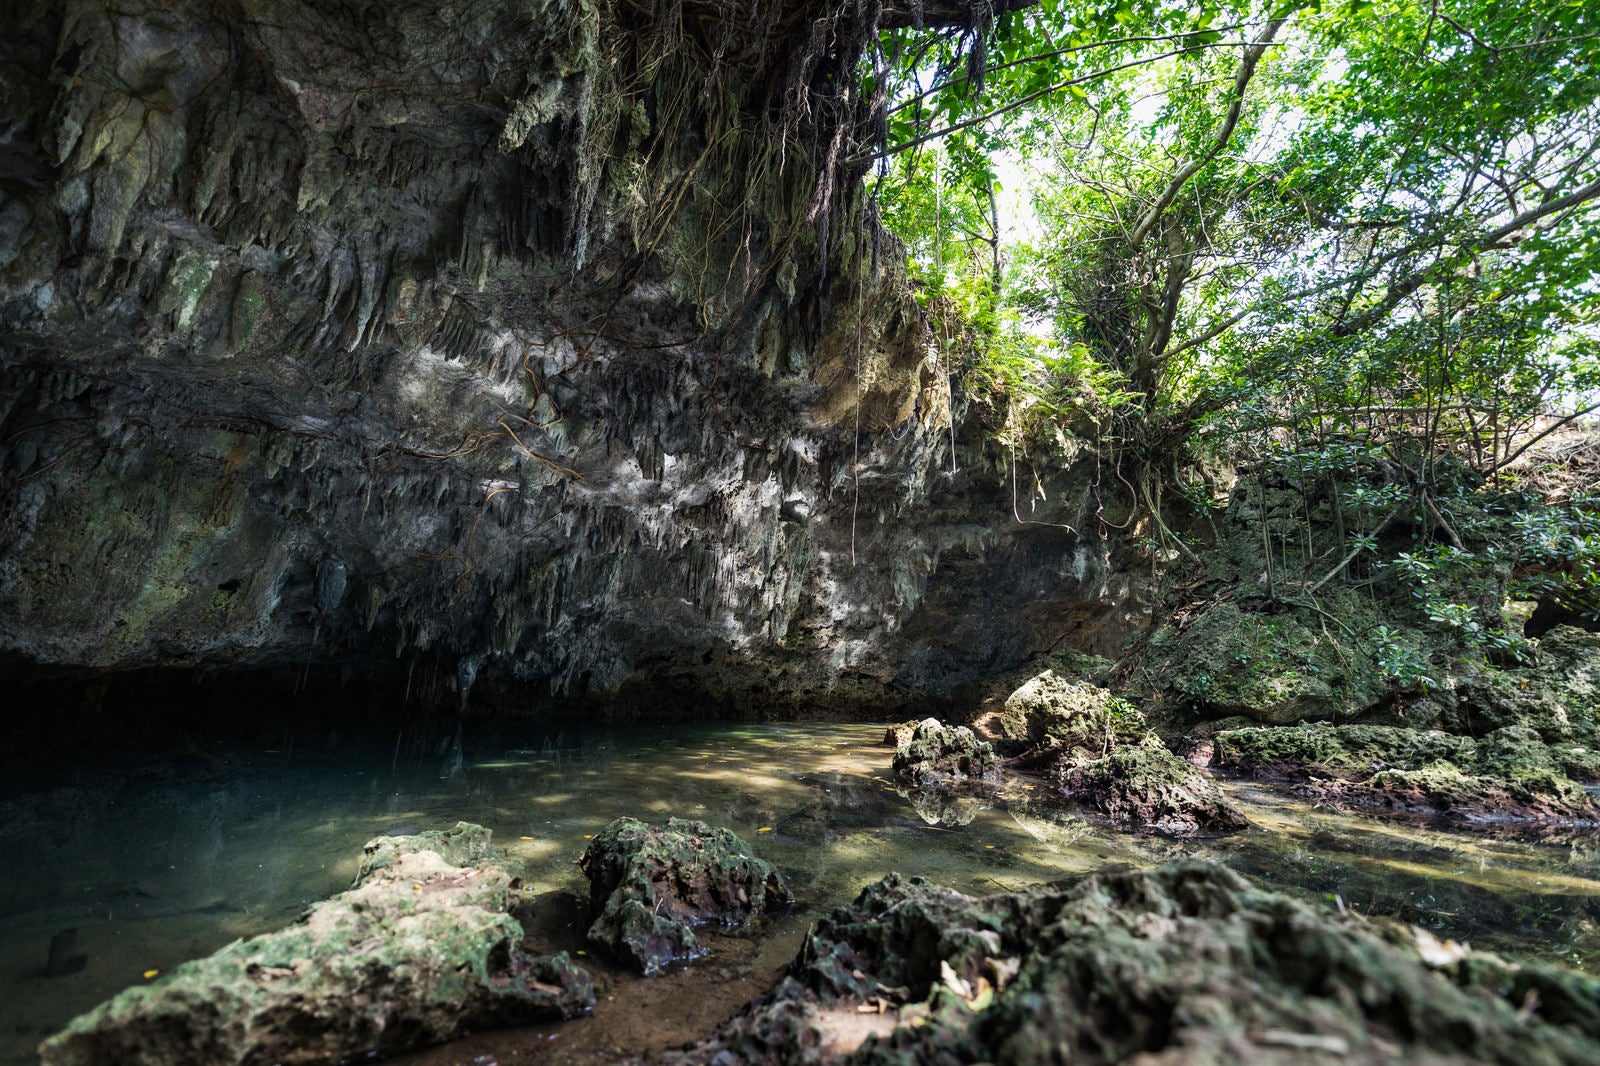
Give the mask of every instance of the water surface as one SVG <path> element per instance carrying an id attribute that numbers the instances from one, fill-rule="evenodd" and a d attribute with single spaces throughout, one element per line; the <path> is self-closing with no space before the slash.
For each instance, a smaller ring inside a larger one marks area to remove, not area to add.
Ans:
<path id="1" fill-rule="evenodd" d="M 792 952 L 812 916 L 851 899 L 861 886 L 895 869 L 979 894 L 1122 864 L 1145 866 L 1196 853 L 1308 898 L 1417 924 L 1474 946 L 1556 959 L 1584 969 L 1600 965 L 1600 849 L 1591 837 L 1536 844 L 1392 824 L 1290 801 L 1243 782 L 1227 786 L 1258 828 L 1200 844 L 1130 836 L 1054 811 L 1023 783 L 987 804 L 921 811 L 891 782 L 882 725 L 715 724 L 556 731 L 493 741 L 421 740 L 406 736 L 214 749 L 185 758 L 45 773 L 49 783 L 0 797 L 0 842 L 8 869 L 0 888 L 0 1064 L 30 1063 L 35 1044 L 75 1014 L 157 971 L 291 921 L 311 902 L 348 888 L 369 838 L 475 821 L 488 827 L 508 863 L 540 897 L 541 919 L 533 933 L 541 949 L 582 948 L 584 882 L 574 863 L 590 837 L 615 816 L 697 818 L 733 830 L 781 869 L 799 900 L 798 911 L 774 924 L 765 943 L 727 944 L 706 963 L 664 983 L 640 982 L 590 956 L 604 995 L 594 1020 L 516 1037 L 548 1040 L 574 1063 L 661 1046 L 707 1022 L 671 1004 L 699 996 L 711 1014 L 756 993 Z M 469 1048 L 429 1053 L 417 1062 L 470 1062 Z M 71 930 L 56 953 L 57 973 L 48 973 L 52 939 Z M 505 1060 L 508 1037 L 488 1048 Z"/>

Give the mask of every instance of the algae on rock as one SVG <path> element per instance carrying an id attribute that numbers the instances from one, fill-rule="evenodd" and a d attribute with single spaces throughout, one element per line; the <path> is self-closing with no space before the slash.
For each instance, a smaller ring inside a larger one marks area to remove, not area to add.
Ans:
<path id="1" fill-rule="evenodd" d="M 1188 860 L 1146 872 L 1094 874 L 1047 886 L 977 898 L 896 874 L 867 887 L 854 902 L 817 924 L 795 964 L 793 976 L 698 1045 L 665 1058 L 672 1063 L 919 1064 L 998 1062 L 1043 1066 L 1069 1061 L 1157 1061 L 1175 1066 L 1222 1066 L 1234 1063 L 1412 1063 L 1578 1066 L 1600 1060 L 1600 980 L 1573 971 L 1470 952 L 1438 953 L 1422 933 L 1312 906 L 1259 888 L 1224 868 Z M 865 1011 L 867 1023 L 844 1024 Z"/>
<path id="2" fill-rule="evenodd" d="M 131 988 L 75 1020 L 39 1047 L 44 1066 L 187 1066 L 191 1064 L 322 1063 L 388 1053 L 451 1040 L 469 1029 L 571 1018 L 594 1008 L 594 985 L 565 955 L 531 957 L 520 947 L 524 929 L 510 914 L 513 879 L 501 865 L 486 856 L 489 832 L 460 822 L 449 833 L 379 838 L 367 846 L 368 860 L 354 888 L 314 906 L 293 926 L 230 944 L 208 958 L 187 962 L 149 984 Z M 442 853 L 464 843 L 475 858 L 457 864 Z"/>
<path id="3" fill-rule="evenodd" d="M 693 961 L 707 953 L 694 932 L 695 926 L 715 925 L 730 931 L 747 931 L 767 913 L 793 901 L 776 867 L 754 855 L 748 844 L 727 829 L 678 818 L 653 826 L 632 818 L 617 818 L 594 836 L 579 863 L 589 882 L 591 924 L 587 938 L 620 955 L 630 956 L 647 977 L 660 974 L 673 964 Z"/>
<path id="4" fill-rule="evenodd" d="M 1178 836 L 1231 832 L 1248 827 L 1247 818 L 1206 773 L 1170 751 L 1157 740 L 1120 746 L 1102 757 L 1081 762 L 1061 761 L 1052 771 L 1053 779 L 1068 802 L 1107 817 L 1120 827 Z"/>
<path id="5" fill-rule="evenodd" d="M 1164 628 L 1153 637 L 1144 667 L 1159 693 L 1176 706 L 1200 707 L 1213 717 L 1240 715 L 1266 724 L 1287 724 L 1304 720 L 1348 717 L 1377 703 L 1384 694 L 1384 679 L 1366 648 L 1353 648 L 1291 613 L 1265 615 L 1244 611 L 1235 603 L 1217 604 L 1180 631 Z"/>
<path id="6" fill-rule="evenodd" d="M 1294 727 L 1253 727 L 1220 732 L 1213 738 L 1215 763 L 1221 768 L 1279 776 L 1302 782 L 1297 787 L 1314 795 L 1416 811 L 1440 813 L 1471 820 L 1503 818 L 1594 822 L 1600 819 L 1600 803 L 1572 778 L 1593 779 L 1598 765 L 1593 751 L 1570 744 L 1548 744 L 1529 726 L 1506 726 L 1478 739 L 1437 732 L 1385 726 L 1312 724 Z"/>

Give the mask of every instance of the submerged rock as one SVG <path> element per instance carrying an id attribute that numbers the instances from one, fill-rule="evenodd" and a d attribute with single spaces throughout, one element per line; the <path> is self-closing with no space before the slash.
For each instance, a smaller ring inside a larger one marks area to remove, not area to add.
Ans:
<path id="1" fill-rule="evenodd" d="M 1223 768 L 1285 778 L 1295 783 L 1296 790 L 1316 796 L 1473 820 L 1532 819 L 1587 822 L 1600 820 L 1600 803 L 1570 776 L 1593 777 L 1595 755 L 1583 746 L 1547 743 L 1529 726 L 1506 726 L 1480 739 L 1397 727 L 1307 725 L 1295 727 L 1237 729 L 1218 733 L 1214 740 L 1216 764 Z"/>
<path id="2" fill-rule="evenodd" d="M 1119 747 L 1105 756 L 1088 762 L 1063 761 L 1052 771 L 1064 797 L 1076 805 L 1095 811 L 1123 828 L 1178 836 L 1237 831 L 1250 825 L 1244 815 L 1208 775 L 1155 741 Z"/>
<path id="3" fill-rule="evenodd" d="M 707 953 L 692 930 L 697 926 L 715 924 L 729 930 L 744 930 L 771 909 L 789 904 L 792 898 L 775 867 L 752 854 L 749 845 L 727 829 L 673 817 L 665 825 L 653 826 L 629 817 L 616 819 L 595 836 L 579 862 L 590 884 L 590 909 L 595 918 L 587 934 L 590 941 L 633 959 L 647 976 L 657 975 L 674 963 L 691 961 Z"/>
<path id="4" fill-rule="evenodd" d="M 971 784 L 998 784 L 1002 775 L 992 745 L 979 739 L 968 727 L 943 725 L 937 719 L 929 718 L 919 723 L 906 741 L 897 748 L 892 764 L 896 778 L 913 788 L 946 788 Z"/>
<path id="5" fill-rule="evenodd" d="M 1183 862 L 1152 871 L 1089 875 L 1070 882 L 977 898 L 896 874 L 866 888 L 852 905 L 819 922 L 785 983 L 700 1043 L 665 1058 L 672 1063 L 966 1063 L 1157 1062 L 1170 1066 L 1235 1063 L 1585 1064 L 1600 1060 L 1600 980 L 1556 967 L 1514 963 L 1438 941 L 1420 930 L 1382 925 L 1257 889 L 1236 873 L 1203 863 Z"/>
<path id="6" fill-rule="evenodd" d="M 312 907 L 300 921 L 280 931 L 238 941 L 209 957 L 184 964 L 150 985 L 133 987 L 73 1021 L 39 1048 L 43 1066 L 189 1066 L 196 1063 L 321 1063 L 388 1053 L 453 1039 L 467 1029 L 569 1018 L 590 1011 L 595 1003 L 592 981 L 564 955 L 531 957 L 520 948 L 524 929 L 508 912 L 513 878 L 486 856 L 489 832 L 462 822 L 446 833 L 380 838 L 367 845 L 367 860 L 354 888 Z M 458 864 L 442 853 L 456 847 L 477 855 Z"/>

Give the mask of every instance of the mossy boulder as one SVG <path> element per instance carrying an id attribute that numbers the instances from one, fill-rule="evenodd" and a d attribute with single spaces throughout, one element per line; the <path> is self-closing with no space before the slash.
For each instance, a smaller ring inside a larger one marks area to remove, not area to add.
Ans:
<path id="1" fill-rule="evenodd" d="M 1508 726 L 1479 739 L 1396 727 L 1309 725 L 1294 727 L 1227 730 L 1215 736 L 1215 763 L 1220 767 L 1299 780 L 1299 790 L 1320 796 L 1473 819 L 1551 819 L 1586 822 L 1600 820 L 1600 803 L 1568 774 L 1593 771 L 1594 753 L 1571 745 L 1548 745 L 1531 726 Z"/>
<path id="2" fill-rule="evenodd" d="M 1237 715 L 1268 724 L 1282 724 L 1354 714 L 1376 703 L 1384 694 L 1384 681 L 1366 649 L 1344 646 L 1314 624 L 1293 613 L 1267 614 L 1246 611 L 1235 603 L 1221 603 L 1182 629 L 1164 628 L 1153 637 L 1144 665 L 1156 695 L 1174 707 L 1198 708 L 1215 717 Z"/>
<path id="3" fill-rule="evenodd" d="M 1451 763 L 1437 762 L 1417 769 L 1380 771 L 1364 782 L 1335 782 L 1317 790 L 1328 798 L 1344 798 L 1406 810 L 1442 814 L 1470 821 L 1515 819 L 1594 822 L 1600 819 L 1600 808 L 1583 788 L 1562 775 L 1538 772 L 1512 779 L 1470 773 Z"/>
<path id="4" fill-rule="evenodd" d="M 1477 747 L 1471 738 L 1401 727 L 1315 723 L 1298 726 L 1236 728 L 1215 734 L 1213 763 L 1220 768 L 1257 773 L 1300 774 L 1310 772 L 1323 774 L 1366 776 L 1384 769 L 1416 769 L 1437 761 L 1472 762 Z"/>
<path id="5" fill-rule="evenodd" d="M 1463 670 L 1455 680 L 1456 712 L 1449 724 L 1454 730 L 1478 733 L 1509 726 L 1529 726 L 1548 742 L 1600 748 L 1600 635 L 1563 625 L 1539 638 L 1533 661 L 1523 667 L 1501 670 L 1482 668 Z"/>
<path id="6" fill-rule="evenodd" d="M 1189 860 L 1151 871 L 1103 873 L 1010 893 L 975 898 L 922 881 L 890 875 L 816 925 L 786 981 L 707 1039 L 665 1059 L 674 1063 L 723 1062 L 898 1064 L 1136 1062 L 1181 1066 L 1383 1062 L 1576 1066 L 1600 1060 L 1600 980 L 1558 967 L 1513 962 L 1439 943 L 1411 927 L 1384 925 L 1259 889 L 1225 868 Z"/>
<path id="7" fill-rule="evenodd" d="M 1000 782 L 1001 772 L 993 746 L 977 737 L 971 729 L 963 726 L 947 726 L 930 717 L 918 724 L 907 741 L 896 750 L 892 763 L 893 772 L 899 781 L 911 788 L 948 788 L 975 785 L 996 785 Z"/>
<path id="8" fill-rule="evenodd" d="M 383 862 L 364 868 L 354 888 L 312 907 L 300 921 L 282 930 L 235 942 L 207 958 L 186 963 L 148 985 L 131 988 L 77 1019 L 39 1048 L 43 1066 L 187 1066 L 194 1063 L 323 1063 L 369 1057 L 451 1040 L 468 1029 L 546 1021 L 588 1013 L 595 1003 L 592 982 L 566 955 L 531 957 L 520 948 L 524 929 L 510 914 L 513 878 L 488 856 L 489 831 L 463 823 L 448 832 L 374 840 L 366 852 Z M 457 864 L 442 854 L 458 845 L 479 857 Z"/>
<path id="9" fill-rule="evenodd" d="M 1537 683 L 1555 694 L 1564 705 L 1571 720 L 1591 726 L 1600 725 L 1600 634 L 1569 626 L 1560 626 L 1539 638 L 1535 661 L 1527 671 Z"/>
<path id="10" fill-rule="evenodd" d="M 364 845 L 362 861 L 356 879 L 357 884 L 394 865 L 405 855 L 426 851 L 437 854 L 448 864 L 462 867 L 473 866 L 493 860 L 492 832 L 481 826 L 465 822 L 459 822 L 449 830 L 428 830 L 412 835 L 376 837 Z"/>
<path id="11" fill-rule="evenodd" d="M 1024 680 L 998 706 L 980 719 L 980 724 L 1001 741 L 1010 742 L 1035 754 L 1068 749 L 1081 748 L 1105 752 L 1122 744 L 1142 742 L 1150 733 L 1143 715 L 1127 701 L 1096 685 L 1048 669 Z"/>
<path id="12" fill-rule="evenodd" d="M 714 925 L 730 932 L 745 932 L 768 911 L 788 904 L 793 900 L 776 867 L 754 855 L 749 845 L 729 830 L 697 821 L 672 818 L 664 825 L 651 825 L 632 818 L 617 818 L 594 836 L 579 863 L 589 882 L 592 921 L 587 939 L 635 962 L 647 977 L 658 975 L 674 964 L 693 961 L 707 953 L 694 933 L 695 926 Z"/>
<path id="13" fill-rule="evenodd" d="M 1051 774 L 1062 795 L 1072 804 L 1107 817 L 1121 828 L 1180 836 L 1237 831 L 1249 825 L 1244 815 L 1208 775 L 1155 741 L 1118 747 L 1103 757 L 1087 761 L 1063 760 Z"/>

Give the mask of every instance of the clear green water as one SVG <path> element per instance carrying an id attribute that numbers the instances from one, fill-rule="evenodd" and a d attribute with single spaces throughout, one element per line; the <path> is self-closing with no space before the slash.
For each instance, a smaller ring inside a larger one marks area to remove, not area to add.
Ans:
<path id="1" fill-rule="evenodd" d="M 1118 864 L 1149 865 L 1187 853 L 1210 857 L 1276 886 L 1367 913 L 1398 918 L 1483 948 L 1555 958 L 1583 968 L 1600 968 L 1600 848 L 1591 836 L 1550 843 L 1516 842 L 1392 824 L 1296 803 L 1243 784 L 1228 785 L 1258 828 L 1227 838 L 1196 843 L 1127 836 L 1049 810 L 1024 786 L 939 824 L 931 824 L 891 782 L 882 725 L 718 725 L 559 732 L 518 742 L 416 745 L 402 736 L 374 744 L 257 747 L 150 765 L 61 773 L 47 786 L 0 797 L 0 1063 L 30 1063 L 37 1042 L 75 1014 L 155 971 L 290 921 L 309 903 L 348 887 L 366 839 L 473 820 L 491 828 L 501 852 L 535 890 L 567 904 L 587 891 L 575 866 L 587 838 L 615 816 L 697 818 L 732 829 L 782 869 L 801 905 L 798 921 L 851 899 L 860 886 L 894 869 L 972 892 L 996 891 Z M 76 972 L 46 975 L 53 935 L 76 929 L 71 955 L 87 957 Z"/>

